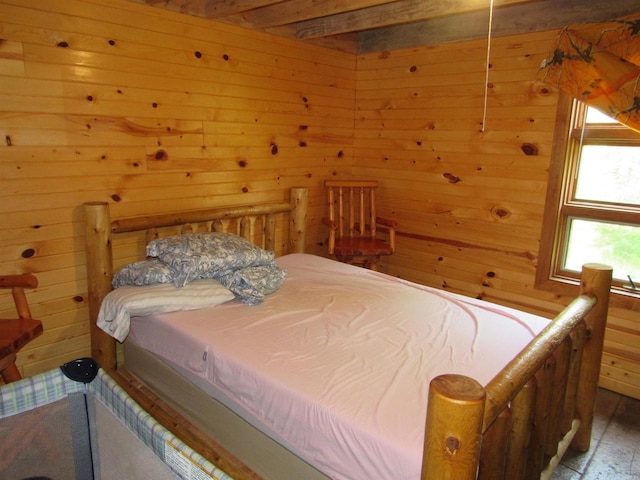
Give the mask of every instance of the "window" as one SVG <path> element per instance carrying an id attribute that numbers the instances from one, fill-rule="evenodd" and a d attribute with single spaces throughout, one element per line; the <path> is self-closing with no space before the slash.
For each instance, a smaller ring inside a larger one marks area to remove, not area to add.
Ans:
<path id="1" fill-rule="evenodd" d="M 640 133 L 634 131 L 578 101 L 563 95 L 560 100 L 551 164 L 536 284 L 543 288 L 551 283 L 577 283 L 582 264 L 589 262 L 606 263 L 614 268 L 614 293 L 640 297 Z"/>

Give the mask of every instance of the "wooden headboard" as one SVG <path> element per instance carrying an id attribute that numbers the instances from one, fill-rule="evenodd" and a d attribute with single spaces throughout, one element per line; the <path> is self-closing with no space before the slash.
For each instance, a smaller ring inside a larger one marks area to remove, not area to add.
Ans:
<path id="1" fill-rule="evenodd" d="M 114 271 L 113 264 L 113 240 L 115 235 L 131 232 L 145 232 L 145 242 L 160 236 L 160 229 L 167 227 L 178 227 L 173 233 L 185 233 L 194 230 L 194 224 L 209 231 L 232 231 L 268 250 L 276 250 L 276 228 L 278 215 L 288 215 L 288 230 L 281 221 L 283 233 L 287 238 L 287 252 L 304 253 L 306 231 L 305 227 L 307 211 L 308 195 L 307 189 L 303 187 L 295 187 L 291 189 L 289 202 L 261 204 L 249 206 L 229 207 L 134 217 L 112 220 L 108 202 L 89 202 L 84 204 L 85 234 L 89 312 L 90 320 L 92 357 L 108 372 L 117 369 L 116 341 L 97 327 L 97 318 L 102 300 L 112 289 L 111 283 Z"/>

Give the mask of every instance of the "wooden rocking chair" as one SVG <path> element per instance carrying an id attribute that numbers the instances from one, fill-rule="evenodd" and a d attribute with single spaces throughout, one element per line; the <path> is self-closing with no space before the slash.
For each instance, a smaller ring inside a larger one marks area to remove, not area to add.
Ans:
<path id="1" fill-rule="evenodd" d="M 42 322 L 32 318 L 24 290 L 24 288 L 35 288 L 38 284 L 37 277 L 28 274 L 10 275 L 0 276 L 0 288 L 12 289 L 13 298 L 19 318 L 15 319 L 0 319 L 0 374 L 5 384 L 22 379 L 20 373 L 15 363 L 16 359 L 16 353 L 24 346 L 43 332 Z"/>
<path id="2" fill-rule="evenodd" d="M 395 250 L 395 231 L 398 222 L 376 216 L 375 192 L 378 187 L 378 181 L 326 181 L 325 186 L 328 192 L 329 217 L 322 217 L 322 222 L 329 227 L 328 252 L 336 257 L 339 261 L 368 268 L 372 270 L 379 270 L 381 255 L 392 255 Z M 377 237 L 380 232 L 387 233 L 386 241 Z"/>

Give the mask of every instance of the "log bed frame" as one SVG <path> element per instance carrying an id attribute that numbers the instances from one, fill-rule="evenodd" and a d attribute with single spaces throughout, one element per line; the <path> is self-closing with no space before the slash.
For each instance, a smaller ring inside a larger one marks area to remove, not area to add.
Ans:
<path id="1" fill-rule="evenodd" d="M 579 296 L 502 371 L 484 388 L 472 378 L 456 375 L 446 375 L 435 378 L 430 386 L 425 434 L 422 480 L 518 479 L 549 478 L 567 449 L 587 451 L 590 445 L 593 413 L 601 360 L 612 272 L 610 267 L 598 264 L 588 264 L 583 267 Z M 180 228 L 179 232 L 191 231 L 194 225 L 206 225 L 207 229 L 225 231 L 230 219 L 239 219 L 235 232 L 253 241 L 257 236 L 263 248 L 276 249 L 276 215 L 288 216 L 288 252 L 304 252 L 307 188 L 291 188 L 289 201 L 283 203 L 213 209 L 112 220 L 107 202 L 92 202 L 84 205 L 88 285 L 92 356 L 141 406 L 190 446 L 237 479 L 260 479 L 258 475 L 224 448 L 224 438 L 212 438 L 197 428 L 125 368 L 118 365 L 116 341 L 96 327 L 96 322 L 101 301 L 110 290 L 113 273 L 112 239 L 121 233 L 146 231 L 146 240 L 157 238 L 160 227 Z M 280 223 L 285 233 L 287 223 Z"/>

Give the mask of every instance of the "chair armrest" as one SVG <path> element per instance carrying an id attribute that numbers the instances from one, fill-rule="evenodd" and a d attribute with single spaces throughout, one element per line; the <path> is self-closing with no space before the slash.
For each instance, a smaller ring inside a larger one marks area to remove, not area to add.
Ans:
<path id="1" fill-rule="evenodd" d="M 398 227 L 398 223 L 394 220 L 388 219 L 381 217 L 376 217 L 376 224 L 382 226 L 381 230 L 387 230 L 388 236 L 388 242 L 393 252 L 395 252 L 395 246 L 396 228 Z"/>
<path id="2" fill-rule="evenodd" d="M 321 220 L 321 222 L 333 230 L 337 230 L 338 228 L 338 222 L 330 219 L 327 217 L 322 217 Z"/>
<path id="3" fill-rule="evenodd" d="M 16 275 L 4 275 L 0 276 L 0 288 L 12 288 L 16 287 L 29 288 L 35 288 L 38 286 L 38 282 L 37 278 L 33 275 L 29 274 L 18 274 Z"/>
<path id="4" fill-rule="evenodd" d="M 393 220 L 380 217 L 376 217 L 376 224 L 385 226 L 391 229 L 395 229 L 399 226 L 397 222 Z"/>

